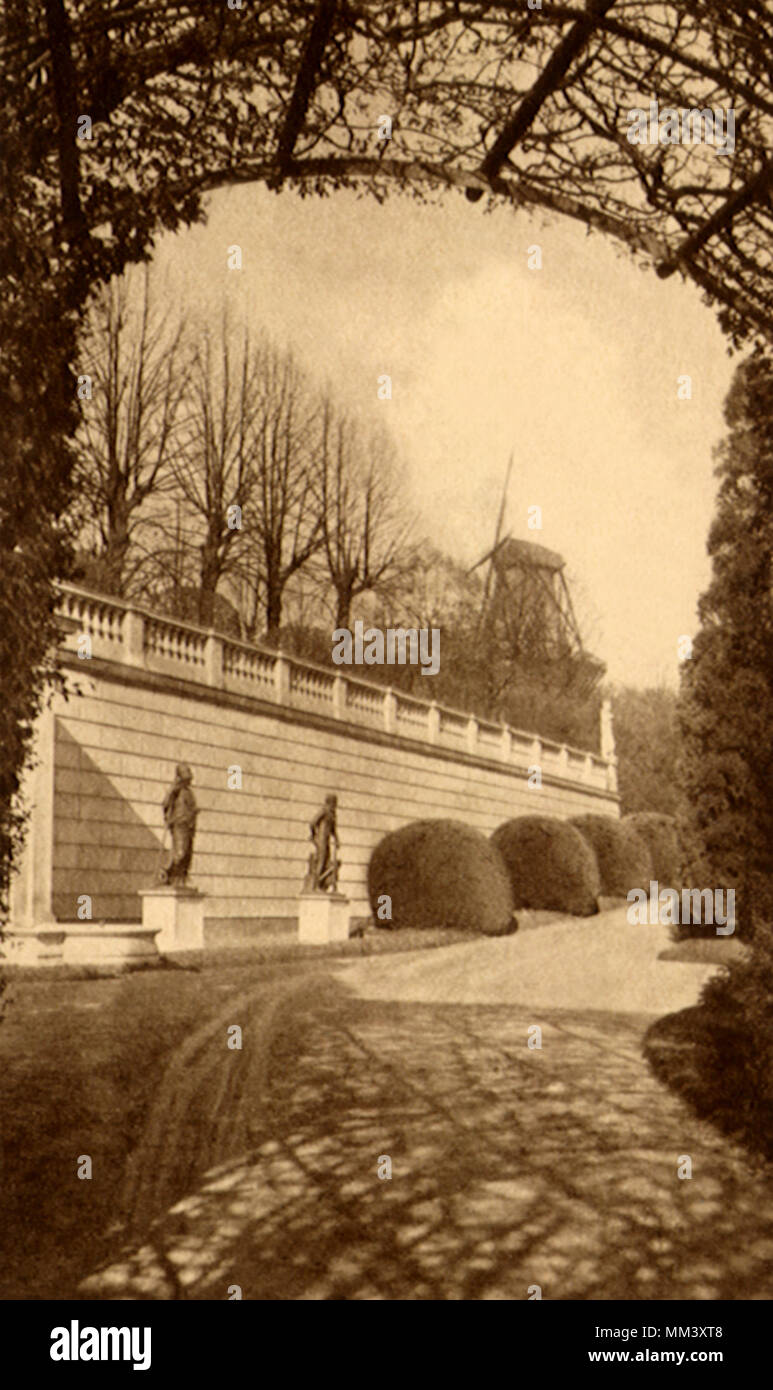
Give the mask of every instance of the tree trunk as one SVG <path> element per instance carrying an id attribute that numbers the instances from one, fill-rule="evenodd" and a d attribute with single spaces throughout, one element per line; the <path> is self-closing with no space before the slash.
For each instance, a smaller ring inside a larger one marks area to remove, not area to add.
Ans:
<path id="1" fill-rule="evenodd" d="M 266 618 L 267 630 L 269 638 L 275 637 L 279 630 L 281 624 L 282 602 L 282 589 L 278 582 L 269 581 L 267 585 L 266 606 Z"/>
<path id="2" fill-rule="evenodd" d="M 217 544 L 210 538 L 203 545 L 201 549 L 200 580 L 198 602 L 198 624 L 205 627 L 212 627 L 214 618 L 214 604 L 217 587 L 222 571 L 222 563 Z"/>
<path id="3" fill-rule="evenodd" d="M 130 540 L 126 521 L 122 518 L 114 522 L 111 518 L 109 537 L 101 558 L 102 581 L 106 592 L 118 597 L 124 596 L 124 576 Z"/>
<path id="4" fill-rule="evenodd" d="M 352 587 L 347 585 L 336 586 L 336 617 L 335 624 L 336 628 L 348 629 L 350 625 L 350 620 L 353 591 Z"/>

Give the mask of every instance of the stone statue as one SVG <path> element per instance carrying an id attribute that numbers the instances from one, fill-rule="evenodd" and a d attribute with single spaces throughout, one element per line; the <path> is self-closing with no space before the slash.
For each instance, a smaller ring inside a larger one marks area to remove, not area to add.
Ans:
<path id="1" fill-rule="evenodd" d="M 159 873 L 159 881 L 163 884 L 185 884 L 191 861 L 198 809 L 191 787 L 193 775 L 188 764 L 177 764 L 174 783 L 167 793 L 163 803 L 164 824 L 171 836 L 171 845 L 166 863 Z"/>
<path id="2" fill-rule="evenodd" d="M 600 721 L 601 736 L 600 740 L 601 746 L 601 756 L 606 759 L 614 759 L 616 754 L 613 726 L 612 703 L 608 698 L 603 701 L 601 708 Z"/>
<path id="3" fill-rule="evenodd" d="M 310 853 L 306 876 L 302 891 L 307 892 L 336 892 L 339 868 L 337 824 L 336 820 L 337 804 L 337 797 L 331 794 L 326 797 L 324 805 L 310 823 L 310 835 L 315 849 Z"/>

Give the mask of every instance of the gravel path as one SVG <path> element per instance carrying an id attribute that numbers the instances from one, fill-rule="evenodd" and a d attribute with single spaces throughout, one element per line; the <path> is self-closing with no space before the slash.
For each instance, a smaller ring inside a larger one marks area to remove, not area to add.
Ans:
<path id="1" fill-rule="evenodd" d="M 437 1002 L 466 1004 L 527 1003 L 532 1008 L 604 1009 L 624 1013 L 653 1013 L 661 1016 L 696 1003 L 702 985 L 716 967 L 661 961 L 658 953 L 672 944 L 667 925 L 629 925 L 624 908 L 618 907 L 590 919 L 561 921 L 516 935 L 451 947 L 428 954 L 418 952 L 399 958 L 352 962 L 341 967 L 341 979 L 361 998 L 407 1002 Z"/>
<path id="2" fill-rule="evenodd" d="M 602 942 L 584 924 L 547 928 L 512 939 L 431 952 L 424 963 L 396 958 L 337 967 L 337 979 L 299 996 L 283 1014 L 261 1063 L 261 1087 L 239 1085 L 255 1108 L 254 1148 L 214 1170 L 141 1239 L 81 1286 L 84 1297 L 228 1299 L 237 1285 L 245 1299 L 527 1299 L 539 1293 L 545 1299 L 767 1299 L 773 1290 L 773 1174 L 702 1122 L 656 1081 L 641 1054 L 642 1033 L 652 1021 L 654 983 L 669 995 L 657 1012 L 694 1002 L 700 977 L 695 968 L 654 963 L 655 937 L 621 937 L 619 912 L 601 924 Z M 622 983 L 602 963 L 615 931 L 630 951 Z M 582 960 L 566 971 L 563 1000 L 559 963 Z M 535 1024 L 541 1029 L 541 1047 L 528 1046 Z M 677 1175 L 686 1155 L 693 1176 Z M 511 996 L 528 987 L 529 1005 Z"/>

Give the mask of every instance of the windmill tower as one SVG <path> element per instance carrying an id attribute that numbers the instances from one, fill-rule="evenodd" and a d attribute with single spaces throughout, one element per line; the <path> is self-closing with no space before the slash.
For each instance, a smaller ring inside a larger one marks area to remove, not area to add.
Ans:
<path id="1" fill-rule="evenodd" d="M 520 540 L 509 534 L 500 539 L 505 507 L 505 500 L 512 464 L 512 455 L 508 465 L 497 524 L 494 546 L 471 567 L 470 573 L 488 562 L 478 626 L 479 632 L 486 628 L 495 630 L 503 639 L 514 660 L 538 658 L 543 662 L 559 662 L 569 657 L 600 670 L 602 664 L 585 651 L 565 573 L 565 561 L 560 554 L 532 541 Z"/>
<path id="2" fill-rule="evenodd" d="M 493 579 L 493 590 L 483 617 L 485 624 L 495 626 L 502 632 L 513 655 L 522 656 L 538 652 L 546 658 L 558 660 L 568 655 L 577 656 L 583 654 L 583 645 L 565 575 L 565 562 L 561 555 L 541 545 L 507 536 L 490 556 Z"/>

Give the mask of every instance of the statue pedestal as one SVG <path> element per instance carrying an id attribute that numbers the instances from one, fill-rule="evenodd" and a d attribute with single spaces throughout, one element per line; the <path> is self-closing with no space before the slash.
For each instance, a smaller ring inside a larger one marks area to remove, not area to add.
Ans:
<path id="1" fill-rule="evenodd" d="M 159 954 L 167 954 L 182 951 L 202 950 L 204 943 L 204 903 L 205 895 L 195 888 L 181 885 L 153 886 L 139 892 L 142 903 L 142 926 L 157 931 L 156 944 Z"/>
<path id="2" fill-rule="evenodd" d="M 328 944 L 329 942 L 347 940 L 349 936 L 349 899 L 338 893 L 317 892 L 299 893 L 298 938 L 300 944 Z"/>

